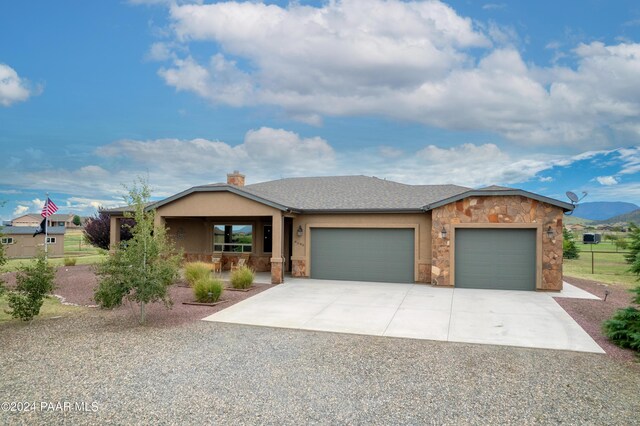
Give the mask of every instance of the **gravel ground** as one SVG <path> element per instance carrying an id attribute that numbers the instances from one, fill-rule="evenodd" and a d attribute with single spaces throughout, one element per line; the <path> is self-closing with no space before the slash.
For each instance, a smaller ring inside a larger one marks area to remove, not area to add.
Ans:
<path id="1" fill-rule="evenodd" d="M 604 300 L 606 290 L 610 291 L 606 301 L 602 300 L 596 300 L 561 298 L 553 299 L 568 312 L 572 317 L 605 351 L 607 355 L 617 360 L 628 364 L 631 368 L 635 368 L 640 372 L 640 363 L 636 352 L 616 346 L 603 334 L 602 323 L 606 320 L 611 318 L 617 309 L 629 306 L 632 296 L 627 287 L 603 284 L 598 282 L 564 276 L 564 280 L 597 296 Z"/>
<path id="2" fill-rule="evenodd" d="M 473 345 L 244 326 L 200 321 L 173 327 L 141 327 L 120 321 L 115 312 L 87 310 L 72 317 L 37 321 L 32 324 L 0 324 L 0 402 L 36 401 L 38 410 L 24 413 L 0 412 L 0 424 L 183 424 L 267 424 L 348 423 L 365 424 L 638 424 L 640 408 L 640 373 L 603 355 L 482 345 Z M 96 403 L 96 412 L 44 412 L 39 409 L 41 401 L 56 403 L 60 401 Z"/>

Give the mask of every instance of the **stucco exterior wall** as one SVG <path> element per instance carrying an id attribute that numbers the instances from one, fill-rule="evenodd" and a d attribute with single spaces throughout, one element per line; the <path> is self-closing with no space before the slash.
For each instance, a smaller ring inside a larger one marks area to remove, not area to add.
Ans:
<path id="1" fill-rule="evenodd" d="M 3 237 L 12 237 L 15 243 L 4 245 L 7 258 L 29 258 L 34 257 L 38 254 L 39 250 L 44 250 L 44 234 L 40 234 L 35 237 L 31 235 L 16 235 L 6 234 L 7 231 L 5 227 Z M 55 238 L 56 242 L 48 245 L 48 255 L 52 257 L 60 257 L 64 255 L 64 234 L 49 235 L 50 237 Z"/>
<path id="2" fill-rule="evenodd" d="M 237 216 L 271 216 L 275 214 L 280 214 L 280 211 L 274 208 L 240 196 L 227 192 L 207 192 L 203 193 L 194 193 L 159 207 L 156 211 L 156 217 L 207 217 L 218 216 L 222 217 Z"/>
<path id="3" fill-rule="evenodd" d="M 415 281 L 427 283 L 431 282 L 431 215 L 427 213 L 417 213 L 415 214 L 333 214 L 329 215 L 321 214 L 297 215 L 293 220 L 292 276 L 298 277 L 309 277 L 311 268 L 310 261 L 310 238 L 313 232 L 313 228 L 323 227 L 338 228 L 415 228 L 415 238 L 416 248 L 414 270 Z M 296 234 L 299 226 L 303 227 L 303 233 L 301 237 Z"/>
<path id="4" fill-rule="evenodd" d="M 432 210 L 432 222 L 431 239 L 433 258 L 431 273 L 432 282 L 442 286 L 455 286 L 455 272 L 453 268 L 454 263 L 455 231 L 457 227 L 496 227 L 503 226 L 537 228 L 538 248 L 536 289 L 558 291 L 562 289 L 562 224 L 563 212 L 561 208 L 520 196 L 491 196 L 489 197 L 470 197 Z M 554 237 L 549 238 L 546 232 L 550 226 L 553 231 Z M 447 232 L 447 238 L 442 239 L 440 231 L 444 228 Z"/>

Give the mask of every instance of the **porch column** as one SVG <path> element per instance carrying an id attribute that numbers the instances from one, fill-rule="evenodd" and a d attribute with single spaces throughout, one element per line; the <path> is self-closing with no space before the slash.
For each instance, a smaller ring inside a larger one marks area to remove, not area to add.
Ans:
<path id="1" fill-rule="evenodd" d="M 272 284 L 278 284 L 283 282 L 283 217 L 281 211 L 272 216 L 272 258 L 270 259 L 271 263 L 271 280 Z"/>
<path id="2" fill-rule="evenodd" d="M 109 243 L 110 250 L 114 250 L 120 242 L 120 237 L 121 217 L 111 215 L 110 218 L 110 245 Z"/>

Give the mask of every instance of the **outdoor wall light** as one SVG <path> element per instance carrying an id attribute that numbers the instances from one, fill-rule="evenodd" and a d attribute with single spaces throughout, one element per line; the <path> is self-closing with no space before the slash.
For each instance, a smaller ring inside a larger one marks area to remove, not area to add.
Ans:
<path id="1" fill-rule="evenodd" d="M 442 239 L 446 239 L 447 237 L 447 231 L 443 225 L 441 232 L 440 233 Z"/>
<path id="2" fill-rule="evenodd" d="M 303 233 L 303 229 L 301 225 L 299 225 L 297 229 L 297 235 L 298 237 L 302 237 Z"/>
<path id="3" fill-rule="evenodd" d="M 551 226 L 549 226 L 546 232 L 548 238 L 551 239 L 554 237 L 554 232 Z"/>

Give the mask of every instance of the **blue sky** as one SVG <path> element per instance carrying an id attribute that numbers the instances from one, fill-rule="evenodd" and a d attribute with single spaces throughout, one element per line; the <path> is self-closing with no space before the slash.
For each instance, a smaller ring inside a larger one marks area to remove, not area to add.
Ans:
<path id="1" fill-rule="evenodd" d="M 207 2 L 138 0 L 93 2 L 29 1 L 5 3 L 0 19 L 0 135 L 3 159 L 0 180 L 0 220 L 40 209 L 46 193 L 65 211 L 91 215 L 97 206 L 121 205 L 123 186 L 139 175 L 148 177 L 156 197 L 166 196 L 197 184 L 224 181 L 226 173 L 238 168 L 247 175 L 248 183 L 289 176 L 365 174 L 411 183 L 453 183 L 474 187 L 492 184 L 509 185 L 564 199 L 564 191 L 589 192 L 588 200 L 630 201 L 640 204 L 640 27 L 640 4 L 633 1 L 457 1 L 445 2 L 358 0 L 323 2 Z"/>

